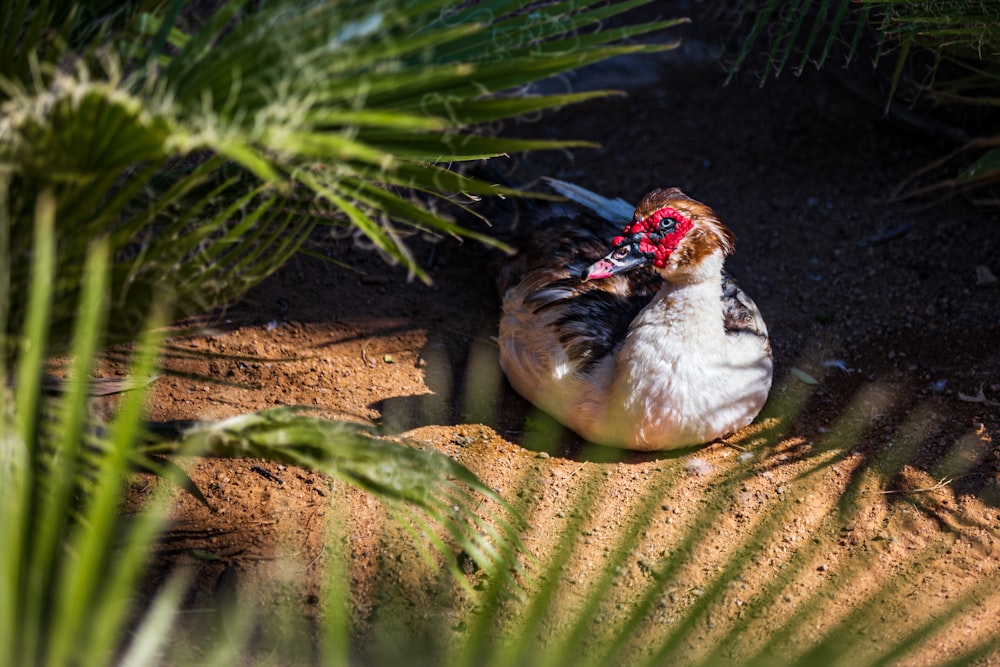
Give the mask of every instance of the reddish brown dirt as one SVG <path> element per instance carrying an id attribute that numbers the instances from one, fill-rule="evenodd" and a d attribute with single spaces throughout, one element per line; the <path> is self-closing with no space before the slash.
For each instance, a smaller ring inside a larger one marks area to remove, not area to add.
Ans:
<path id="1" fill-rule="evenodd" d="M 873 655 L 968 593 L 973 599 L 966 613 L 925 637 L 906 664 L 936 664 L 996 634 L 1000 564 L 1000 286 L 977 284 L 977 265 L 1000 275 L 1000 221 L 994 209 L 980 210 L 959 198 L 928 207 L 885 200 L 896 184 L 950 147 L 898 125 L 821 73 L 781 79 L 761 88 L 748 78 L 724 86 L 719 67 L 704 57 L 714 41 L 693 39 L 683 51 L 653 59 L 627 98 L 608 98 L 505 129 L 521 135 L 597 140 L 601 148 L 498 159 L 494 167 L 522 185 L 549 174 L 634 201 L 652 187 L 675 185 L 713 206 L 739 237 L 729 268 L 760 306 L 772 333 L 776 363 L 775 390 L 759 423 L 723 442 L 681 452 L 642 456 L 586 446 L 570 433 L 548 438 L 553 425 L 514 394 L 498 372 L 493 342 L 499 307 L 491 266 L 497 257 L 475 243 L 411 238 L 415 255 L 435 280 L 432 287 L 414 281 L 350 239 L 318 238 L 315 246 L 354 267 L 350 270 L 302 256 L 211 321 L 212 332 L 176 342 L 186 349 L 254 359 L 171 360 L 167 368 L 216 378 L 226 385 L 165 375 L 154 386 L 150 418 L 212 420 L 280 405 L 307 405 L 323 416 L 371 423 L 451 455 L 520 507 L 530 523 L 521 539 L 543 564 L 564 530 L 578 530 L 578 546 L 569 556 L 558 605 L 569 610 L 603 566 L 647 491 L 656 510 L 615 583 L 595 630 L 625 615 L 642 589 L 659 587 L 654 611 L 636 634 L 637 646 L 648 646 L 715 585 L 718 599 L 677 648 L 680 656 L 746 657 L 773 637 L 779 657 L 799 655 L 847 618 L 841 643 L 860 657 Z M 325 529 L 332 517 L 349 538 L 355 617 L 362 629 L 393 603 L 418 622 L 442 613 L 447 627 L 461 628 L 470 607 L 428 608 L 436 573 L 419 561 L 411 541 L 374 500 L 315 473 L 256 460 L 196 459 L 184 463 L 211 508 L 177 491 L 173 525 L 160 557 L 194 573 L 199 584 L 189 606 L 197 612 L 234 585 L 242 597 L 317 612 Z M 656 563 L 679 549 L 689 555 L 678 572 L 658 584 L 651 576 Z M 595 500 L 574 528 L 575 499 L 589 488 Z M 698 539 L 687 543 L 685 529 L 707 516 L 713 517 Z M 490 207 L 499 228 L 510 227 L 513 208 Z M 851 625 L 850 614 L 867 601 L 878 613 Z M 561 630 L 556 615 L 536 630 L 541 636 Z M 752 554 L 735 572 L 725 569 L 744 548 Z M 737 623 L 747 623 L 735 643 L 725 633 Z M 152 481 L 142 477 L 133 485 L 138 498 Z M 530 224 L 532 208 L 520 206 L 520 224 Z M 1000 664 L 996 651 L 981 658 L 983 664 Z M 349 507 L 346 526 L 337 507 Z"/>

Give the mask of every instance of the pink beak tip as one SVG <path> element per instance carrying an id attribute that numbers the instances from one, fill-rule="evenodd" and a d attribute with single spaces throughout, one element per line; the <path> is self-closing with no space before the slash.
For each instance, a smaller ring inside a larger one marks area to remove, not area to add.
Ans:
<path id="1" fill-rule="evenodd" d="M 613 265 L 606 259 L 602 259 L 592 265 L 584 272 L 583 281 L 587 281 L 593 279 L 599 279 L 606 278 L 613 275 Z"/>

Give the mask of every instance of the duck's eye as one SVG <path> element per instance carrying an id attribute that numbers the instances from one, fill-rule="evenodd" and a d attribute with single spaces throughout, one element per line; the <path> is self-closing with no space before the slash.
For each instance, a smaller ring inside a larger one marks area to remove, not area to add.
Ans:
<path id="1" fill-rule="evenodd" d="M 628 256 L 629 252 L 629 246 L 624 246 L 617 249 L 612 255 L 613 259 L 620 260 L 624 259 Z"/>

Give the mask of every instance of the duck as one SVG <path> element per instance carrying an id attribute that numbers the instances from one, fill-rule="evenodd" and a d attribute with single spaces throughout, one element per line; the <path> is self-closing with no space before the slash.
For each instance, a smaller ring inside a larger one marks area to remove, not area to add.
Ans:
<path id="1" fill-rule="evenodd" d="M 501 267 L 497 280 L 502 302 L 497 339 L 501 369 L 516 392 L 586 440 L 601 445 L 639 451 L 661 451 L 696 446 L 719 440 L 751 424 L 765 404 L 772 384 L 773 364 L 769 333 L 759 309 L 723 267 L 735 248 L 735 236 L 711 208 L 674 187 L 653 189 L 633 207 L 620 198 L 611 199 L 568 181 L 546 179 L 551 187 L 578 208 L 533 224 L 514 255 Z"/>

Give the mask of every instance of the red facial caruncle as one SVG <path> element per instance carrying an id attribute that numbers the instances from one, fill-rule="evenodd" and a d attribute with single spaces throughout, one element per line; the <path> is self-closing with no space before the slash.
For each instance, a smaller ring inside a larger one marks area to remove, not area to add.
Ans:
<path id="1" fill-rule="evenodd" d="M 672 207 L 667 206 L 655 211 L 647 217 L 635 220 L 624 228 L 622 235 L 613 238 L 613 244 L 617 247 L 633 243 L 640 253 L 653 256 L 653 267 L 664 268 L 669 257 L 679 244 L 682 238 L 693 228 L 693 224 L 688 216 Z"/>

